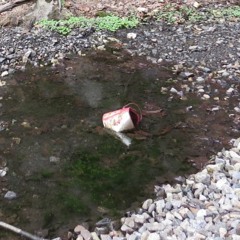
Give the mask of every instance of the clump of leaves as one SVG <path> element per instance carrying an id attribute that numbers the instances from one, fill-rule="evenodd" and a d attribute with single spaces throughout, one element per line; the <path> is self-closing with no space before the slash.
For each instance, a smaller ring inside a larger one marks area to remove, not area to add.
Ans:
<path id="1" fill-rule="evenodd" d="M 231 6 L 231 7 L 216 9 L 211 10 L 212 15 L 217 18 L 225 17 L 228 18 L 240 18 L 240 6 Z"/>
<path id="2" fill-rule="evenodd" d="M 86 28 L 93 27 L 99 30 L 117 31 L 118 29 L 125 28 L 132 28 L 136 27 L 139 23 L 139 21 L 136 17 L 132 17 L 126 18 L 128 17 L 121 18 L 117 16 L 113 15 L 112 15 L 107 16 L 94 18 L 78 17 L 70 17 L 69 19 L 63 20 L 41 20 L 41 21 L 37 23 L 41 26 L 46 28 L 57 32 L 61 34 L 66 35 L 70 33 L 72 29 L 77 28 Z"/>
<path id="3" fill-rule="evenodd" d="M 117 31 L 118 29 L 125 28 L 132 28 L 136 27 L 139 23 L 139 20 L 135 17 L 128 18 L 126 17 L 121 18 L 117 16 L 113 15 L 109 15 L 111 16 L 99 17 L 98 16 L 95 20 L 95 24 L 96 28 L 102 30 Z"/>
<path id="4" fill-rule="evenodd" d="M 180 6 L 177 4 L 173 4 L 166 4 L 157 14 L 157 19 L 159 20 L 163 20 L 169 23 L 182 23 L 186 21 L 188 21 L 195 22 L 203 19 L 204 18 L 202 14 L 195 9 L 196 8 L 185 6 Z"/>

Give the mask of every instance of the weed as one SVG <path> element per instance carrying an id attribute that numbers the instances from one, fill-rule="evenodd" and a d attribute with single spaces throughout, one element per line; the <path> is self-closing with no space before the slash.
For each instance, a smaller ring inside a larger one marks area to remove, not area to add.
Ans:
<path id="1" fill-rule="evenodd" d="M 137 18 L 131 17 L 133 18 L 121 18 L 117 16 L 111 15 L 109 16 L 101 17 L 97 17 L 95 22 L 97 29 L 103 30 L 116 31 L 119 29 L 124 28 L 133 28 L 137 26 L 139 22 Z"/>
<path id="2" fill-rule="evenodd" d="M 176 4 L 166 4 L 157 14 L 157 19 L 159 20 L 163 20 L 169 23 L 182 23 L 189 20 L 189 21 L 194 22 L 198 21 L 203 19 L 203 15 L 201 14 L 194 8 L 186 6 L 180 6 Z"/>
<path id="3" fill-rule="evenodd" d="M 218 9 L 214 9 L 209 12 L 215 17 L 218 18 L 224 17 L 229 18 L 240 18 L 240 6 L 232 6 L 230 7 Z"/>
<path id="4" fill-rule="evenodd" d="M 225 7 L 216 9 L 211 9 L 203 14 L 195 9 L 196 8 L 185 6 L 180 6 L 177 4 L 166 4 L 157 14 L 156 16 L 158 20 L 163 20 L 169 23 L 182 23 L 186 21 L 194 22 L 206 19 L 210 17 L 217 18 L 222 18 L 224 17 L 228 19 L 235 18 L 240 18 L 240 7 L 238 6 Z"/>
<path id="5" fill-rule="evenodd" d="M 37 23 L 41 26 L 46 28 L 57 32 L 63 35 L 68 35 L 71 31 L 72 29 L 77 28 L 84 28 L 93 27 L 99 30 L 117 31 L 118 29 L 125 28 L 132 28 L 136 27 L 139 23 L 139 20 L 135 17 L 126 18 L 121 18 L 117 16 L 113 15 L 112 15 L 107 16 L 94 18 L 78 17 L 70 17 L 69 19 L 65 20 L 43 20 Z"/>

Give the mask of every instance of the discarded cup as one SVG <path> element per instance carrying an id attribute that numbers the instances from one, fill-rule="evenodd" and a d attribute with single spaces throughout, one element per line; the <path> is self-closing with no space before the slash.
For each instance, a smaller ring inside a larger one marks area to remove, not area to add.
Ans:
<path id="1" fill-rule="evenodd" d="M 111 129 L 116 132 L 121 132 L 134 129 L 140 122 L 142 119 L 142 114 L 140 109 L 137 104 L 135 104 L 131 103 L 126 105 L 121 109 L 117 110 L 107 113 L 104 114 L 102 118 L 103 124 L 105 128 Z M 133 106 L 134 106 L 138 109 L 139 113 L 137 111 Z"/>

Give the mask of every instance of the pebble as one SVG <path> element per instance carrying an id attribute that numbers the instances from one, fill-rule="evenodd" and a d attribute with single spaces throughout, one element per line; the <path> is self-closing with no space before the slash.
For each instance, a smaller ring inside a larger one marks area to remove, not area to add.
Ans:
<path id="1" fill-rule="evenodd" d="M 137 36 L 137 34 L 135 33 L 128 33 L 127 36 L 128 39 L 135 39 Z"/>
<path id="2" fill-rule="evenodd" d="M 196 80 L 198 83 L 202 83 L 206 81 L 205 80 L 203 77 L 197 77 Z"/>
<path id="3" fill-rule="evenodd" d="M 7 174 L 8 168 L 6 167 L 2 169 L 0 169 L 0 177 L 3 177 Z"/>
<path id="4" fill-rule="evenodd" d="M 235 89 L 231 87 L 232 88 L 229 88 L 226 92 L 227 95 L 231 95 L 234 91 Z"/>
<path id="5" fill-rule="evenodd" d="M 210 96 L 208 94 L 204 94 L 203 97 L 204 100 L 206 100 L 210 99 Z"/>
<path id="6" fill-rule="evenodd" d="M 8 71 L 5 71 L 1 73 L 1 77 L 4 77 L 8 75 L 9 74 Z"/>
<path id="7" fill-rule="evenodd" d="M 17 196 L 17 194 L 16 193 L 12 191 L 8 191 L 4 196 L 4 198 L 8 200 L 12 200 L 16 198 Z"/>
<path id="8" fill-rule="evenodd" d="M 194 74 L 190 72 L 182 72 L 181 71 L 180 76 L 186 79 L 194 76 Z"/>
<path id="9" fill-rule="evenodd" d="M 50 162 L 53 163 L 58 163 L 60 160 L 60 158 L 55 156 L 51 156 L 49 159 Z"/>
<path id="10" fill-rule="evenodd" d="M 153 202 L 153 200 L 152 199 L 148 199 L 143 203 L 142 208 L 145 210 L 147 210 Z"/>
<path id="11" fill-rule="evenodd" d="M 155 233 L 150 233 L 147 238 L 147 240 L 161 240 L 161 238 L 159 234 Z"/>

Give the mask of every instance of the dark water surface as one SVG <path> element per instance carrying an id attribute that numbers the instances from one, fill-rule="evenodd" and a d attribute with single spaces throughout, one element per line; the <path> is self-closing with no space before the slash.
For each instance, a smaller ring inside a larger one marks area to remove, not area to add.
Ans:
<path id="1" fill-rule="evenodd" d="M 208 157 L 221 148 L 228 134 L 226 126 L 229 122 L 223 110 L 213 116 L 208 114 L 206 110 L 208 104 L 190 93 L 187 100 L 180 100 L 178 96 L 169 99 L 170 95 L 161 93 L 161 88 L 179 84 L 173 81 L 177 77 L 172 73 L 170 65 L 153 66 L 140 58 L 131 59 L 128 55 L 119 57 L 104 53 L 94 53 L 85 57 L 72 57 L 54 69 L 47 67 L 35 69 L 30 67 L 24 72 L 20 72 L 10 77 L 5 88 L 1 89 L 3 95 L 1 113 L 1 120 L 8 124 L 7 129 L 1 131 L 0 161 L 2 165 L 6 164 L 9 169 L 7 176 L 0 179 L 1 187 L 1 219 L 29 231 L 48 229 L 53 236 L 81 222 L 88 222 L 90 225 L 104 217 L 117 218 L 136 203 L 152 196 L 154 185 L 174 181 L 175 177 L 193 173 L 205 163 Z M 143 119 L 138 129 L 126 135 L 133 143 L 128 147 L 119 139 L 102 128 L 101 118 L 104 113 L 120 108 L 130 102 L 136 102 L 143 110 Z M 10 201 L 3 198 L 7 190 L 17 192 L 17 198 Z M 186 111 L 187 106 L 192 106 L 195 111 Z M 195 168 L 188 162 L 195 161 Z"/>

